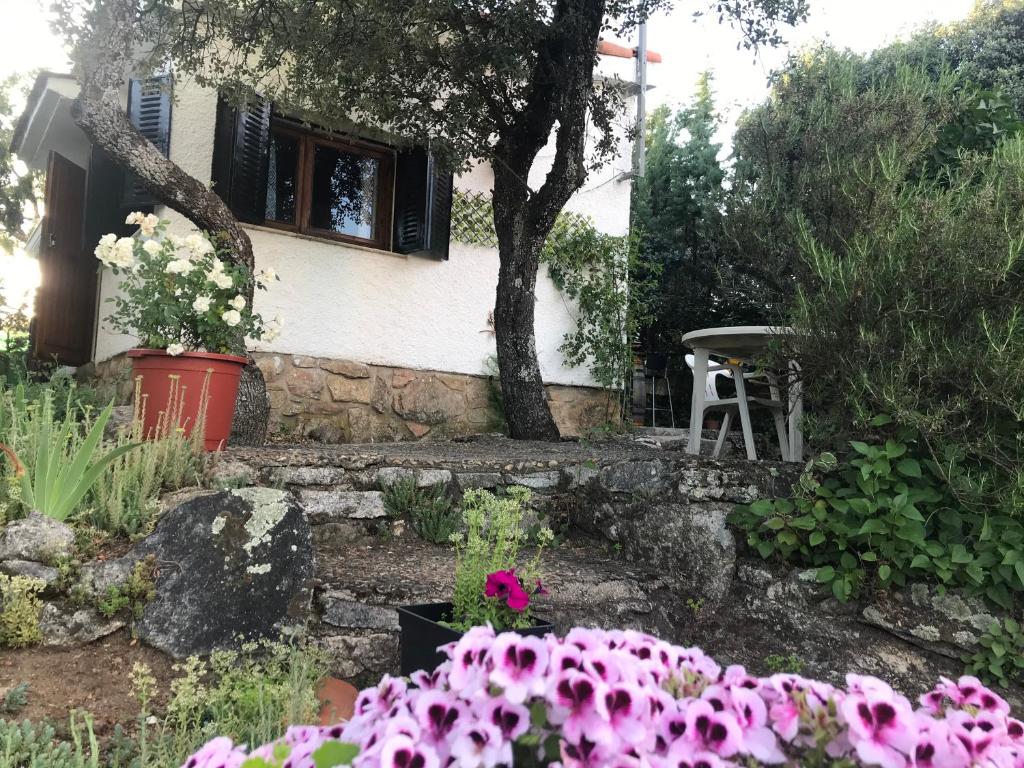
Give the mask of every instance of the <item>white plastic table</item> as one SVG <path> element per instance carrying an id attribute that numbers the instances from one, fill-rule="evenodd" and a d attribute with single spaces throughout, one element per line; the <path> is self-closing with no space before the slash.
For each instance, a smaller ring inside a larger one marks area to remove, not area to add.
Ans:
<path id="1" fill-rule="evenodd" d="M 710 354 L 749 363 L 767 349 L 771 338 L 793 332 L 791 328 L 766 326 L 737 326 L 695 330 L 684 335 L 681 340 L 694 350 L 693 393 L 691 401 L 690 434 L 687 452 L 699 455 L 705 402 L 705 391 Z M 786 461 L 800 462 L 803 455 L 803 439 L 799 424 L 802 413 L 802 397 L 799 380 L 792 380 L 788 388 L 788 455 L 782 456 Z M 747 455 L 751 460 L 756 458 L 742 374 L 741 370 L 738 376 L 734 373 L 740 405 L 739 412 Z M 789 364 L 794 372 L 799 368 L 794 361 Z"/>

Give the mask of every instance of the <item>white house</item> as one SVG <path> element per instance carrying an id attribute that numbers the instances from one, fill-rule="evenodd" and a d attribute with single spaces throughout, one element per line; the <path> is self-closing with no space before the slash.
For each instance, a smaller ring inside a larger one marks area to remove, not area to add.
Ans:
<path id="1" fill-rule="evenodd" d="M 486 430 L 495 426 L 494 389 L 485 375 L 495 347 L 490 321 L 499 266 L 496 248 L 460 241 L 458 221 L 451 236 L 451 194 L 423 151 L 398 151 L 386 145 L 310 129 L 262 104 L 244 113 L 229 107 L 215 92 L 189 82 L 173 83 L 173 100 L 162 90 L 134 80 L 124 95 L 130 117 L 179 167 L 217 190 L 244 223 L 253 244 L 257 268 L 272 267 L 282 278 L 269 292 L 258 292 L 255 309 L 267 317 L 281 316 L 283 327 L 280 337 L 253 352 L 267 379 L 274 428 L 338 440 L 391 440 Z M 92 252 L 101 234 L 122 229 L 125 212 L 155 203 L 75 127 L 69 110 L 78 86 L 68 75 L 45 73 L 38 78 L 11 147 L 31 167 L 47 172 L 46 205 L 38 253 L 42 276 L 33 331 L 34 354 L 74 365 L 93 363 L 102 382 L 116 382 L 121 398 L 130 396 L 129 365 L 123 354 L 136 340 L 113 332 L 104 321 L 117 279 L 99 266 Z M 584 368 L 566 368 L 558 348 L 574 324 L 573 308 L 541 268 L 536 295 L 536 348 L 554 416 L 564 434 L 607 421 L 609 402 Z M 591 177 L 566 208 L 589 217 L 600 231 L 621 236 L 629 227 L 631 146 L 623 139 L 619 158 Z M 453 180 L 457 202 L 488 200 L 493 180 L 489 166 L 480 165 Z M 601 75 L 633 80 L 633 50 L 602 43 Z M 553 153 L 549 146 L 533 169 L 528 182 L 539 188 Z M 185 234 L 192 225 L 175 213 L 156 205 L 157 214 L 173 221 L 172 229 Z M 632 105 L 623 116 L 623 126 L 633 121 Z"/>

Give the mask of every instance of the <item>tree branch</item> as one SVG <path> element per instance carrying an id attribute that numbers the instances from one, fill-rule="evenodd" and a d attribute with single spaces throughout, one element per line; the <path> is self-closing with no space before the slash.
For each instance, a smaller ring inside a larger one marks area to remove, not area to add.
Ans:
<path id="1" fill-rule="evenodd" d="M 120 101 L 122 87 L 134 63 L 133 55 L 141 39 L 138 11 L 134 0 L 100 0 L 95 8 L 92 30 L 79 41 L 75 51 L 76 75 L 82 89 L 72 109 L 73 119 L 92 141 L 126 169 L 134 173 L 158 200 L 189 219 L 200 228 L 220 237 L 236 262 L 252 269 L 254 265 L 251 241 L 234 216 L 218 195 L 167 158 L 132 125 Z M 252 289 L 251 283 L 247 288 L 250 300 Z"/>

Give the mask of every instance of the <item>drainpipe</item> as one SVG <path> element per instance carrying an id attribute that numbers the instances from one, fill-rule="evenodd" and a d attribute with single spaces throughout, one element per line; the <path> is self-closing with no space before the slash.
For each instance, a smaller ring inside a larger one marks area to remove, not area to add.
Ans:
<path id="1" fill-rule="evenodd" d="M 641 178 L 645 175 L 646 155 L 645 146 L 646 107 L 645 103 L 647 86 L 647 26 L 646 20 L 639 25 L 639 34 L 638 45 L 635 51 L 636 55 L 636 82 L 638 86 L 637 101 L 637 134 L 634 145 L 633 172 L 634 178 Z"/>

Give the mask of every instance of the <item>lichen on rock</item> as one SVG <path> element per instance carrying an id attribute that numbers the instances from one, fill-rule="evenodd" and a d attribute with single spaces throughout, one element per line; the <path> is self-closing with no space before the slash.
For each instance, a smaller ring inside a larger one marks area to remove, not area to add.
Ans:
<path id="1" fill-rule="evenodd" d="M 242 547 L 250 557 L 254 549 L 258 546 L 269 541 L 270 533 L 283 518 L 288 511 L 287 492 L 271 488 L 252 487 L 231 490 L 231 494 L 238 497 L 252 506 L 252 513 L 244 527 L 250 538 Z"/>

